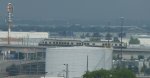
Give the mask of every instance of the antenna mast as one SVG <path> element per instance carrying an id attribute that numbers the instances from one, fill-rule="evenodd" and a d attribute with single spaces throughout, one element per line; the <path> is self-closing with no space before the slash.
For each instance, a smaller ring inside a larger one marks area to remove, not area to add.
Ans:
<path id="1" fill-rule="evenodd" d="M 12 18 L 13 14 L 12 16 L 13 12 L 13 7 L 12 3 L 8 3 L 7 7 L 8 17 L 7 24 L 8 22 L 8 44 L 10 44 L 10 35 L 12 24 Z"/>

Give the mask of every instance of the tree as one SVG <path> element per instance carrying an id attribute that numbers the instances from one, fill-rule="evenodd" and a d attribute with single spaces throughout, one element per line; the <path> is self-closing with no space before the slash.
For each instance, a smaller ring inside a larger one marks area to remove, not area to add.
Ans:
<path id="1" fill-rule="evenodd" d="M 93 37 L 102 37 L 102 35 L 97 32 L 94 32 L 92 36 Z"/>
<path id="2" fill-rule="evenodd" d="M 135 74 L 130 70 L 128 69 L 119 69 L 114 71 L 117 71 L 114 73 L 114 77 L 112 78 L 136 78 Z"/>
<path id="3" fill-rule="evenodd" d="M 118 36 L 121 37 L 125 37 L 126 35 L 126 33 L 119 33 Z"/>
<path id="4" fill-rule="evenodd" d="M 99 34 L 98 32 L 94 32 L 91 38 L 90 37 L 90 41 L 100 41 L 103 36 L 104 35 Z"/>
<path id="5" fill-rule="evenodd" d="M 102 69 L 101 70 L 97 70 L 92 72 L 89 72 L 83 75 L 83 78 L 110 78 L 109 75 L 111 74 L 110 71 Z"/>
<path id="6" fill-rule="evenodd" d="M 138 66 L 135 65 L 131 63 L 131 64 L 128 65 L 128 69 L 134 72 L 135 73 L 139 73 L 138 69 L 139 71 Z"/>
<path id="7" fill-rule="evenodd" d="M 142 55 L 138 55 L 138 60 L 146 58 Z"/>
<path id="8" fill-rule="evenodd" d="M 83 39 L 85 38 L 85 35 L 83 34 L 79 37 Z"/>
<path id="9" fill-rule="evenodd" d="M 109 33 L 107 33 L 105 37 L 106 40 L 111 40 L 112 39 L 112 35 Z"/>
<path id="10" fill-rule="evenodd" d="M 116 69 L 108 70 L 100 69 L 102 70 L 98 70 L 90 72 L 89 72 L 83 75 L 83 78 L 136 78 L 135 74 L 131 71 L 128 69 Z"/>
<path id="11" fill-rule="evenodd" d="M 130 44 L 140 44 L 140 40 L 139 40 L 136 38 L 131 37 L 129 43 Z"/>
<path id="12" fill-rule="evenodd" d="M 131 56 L 130 60 L 134 60 L 135 59 L 134 56 Z"/>
<path id="13" fill-rule="evenodd" d="M 85 37 L 90 37 L 90 34 L 88 33 L 86 33 Z"/>
<path id="14" fill-rule="evenodd" d="M 113 41 L 116 42 L 120 42 L 118 38 L 119 37 L 114 37 Z"/>

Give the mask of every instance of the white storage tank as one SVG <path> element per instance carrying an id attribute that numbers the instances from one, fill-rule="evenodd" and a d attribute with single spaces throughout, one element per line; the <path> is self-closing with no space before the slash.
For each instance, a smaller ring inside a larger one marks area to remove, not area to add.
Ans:
<path id="1" fill-rule="evenodd" d="M 88 47 L 80 46 L 78 47 L 62 47 L 48 48 L 46 52 L 46 72 L 47 72 L 46 76 L 49 77 L 65 76 L 66 66 L 63 64 L 68 64 L 69 74 L 69 78 L 73 78 L 77 77 L 79 78 L 86 72 L 87 66 L 87 55 L 88 57 L 88 67 L 89 71 L 97 70 L 102 68 L 104 69 L 108 69 L 108 70 L 112 68 L 112 49 L 110 48 L 91 47 Z"/>

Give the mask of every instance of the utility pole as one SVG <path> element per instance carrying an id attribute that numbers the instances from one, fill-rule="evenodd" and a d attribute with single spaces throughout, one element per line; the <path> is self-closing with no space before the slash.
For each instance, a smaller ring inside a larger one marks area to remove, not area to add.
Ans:
<path id="1" fill-rule="evenodd" d="M 88 54 L 87 56 L 87 68 L 86 75 L 87 73 L 87 78 L 89 78 L 88 72 L 89 74 L 88 65 Z"/>
<path id="2" fill-rule="evenodd" d="M 107 47 L 110 48 L 110 41 L 109 40 L 111 35 L 110 34 L 110 29 L 109 31 L 110 23 L 111 22 L 108 22 L 107 33 L 109 35 L 108 38 L 108 42 Z"/>
<path id="3" fill-rule="evenodd" d="M 66 78 L 69 78 L 69 73 L 68 64 L 64 64 L 66 67 L 66 72 L 65 70 L 66 74 Z"/>
<path id="4" fill-rule="evenodd" d="M 87 74 L 89 70 L 88 69 L 88 54 L 87 57 Z"/>
<path id="5" fill-rule="evenodd" d="M 121 61 L 123 59 L 122 52 L 122 45 L 123 41 L 122 43 L 123 31 L 123 27 L 124 21 L 124 17 L 120 17 L 121 27 Z"/>
<path id="6" fill-rule="evenodd" d="M 121 49 L 120 47 L 121 51 L 120 62 L 120 66 L 122 69 L 123 65 L 123 52 L 122 50 L 123 46 L 122 45 L 123 41 L 122 43 L 123 31 L 123 27 L 124 21 L 124 17 L 120 17 L 121 29 Z"/>

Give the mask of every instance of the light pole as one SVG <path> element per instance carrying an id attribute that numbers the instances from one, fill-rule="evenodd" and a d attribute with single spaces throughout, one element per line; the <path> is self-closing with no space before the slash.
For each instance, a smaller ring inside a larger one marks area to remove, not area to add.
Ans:
<path id="1" fill-rule="evenodd" d="M 66 72 L 65 70 L 66 74 L 66 78 L 69 78 L 69 73 L 68 75 L 69 71 L 68 68 L 68 64 L 64 64 L 66 67 Z"/>

